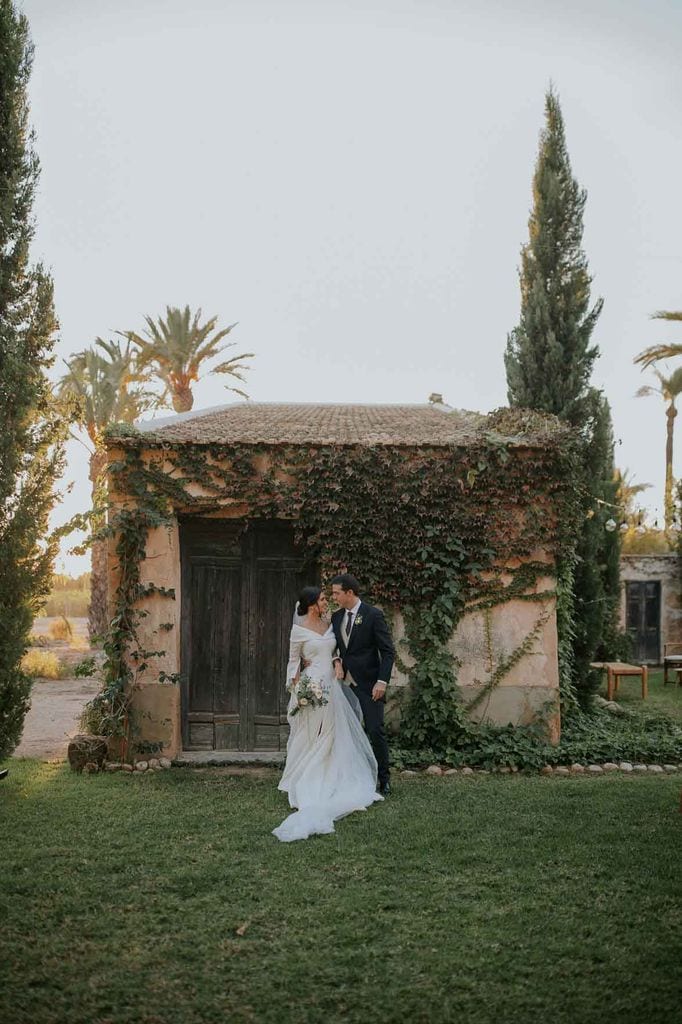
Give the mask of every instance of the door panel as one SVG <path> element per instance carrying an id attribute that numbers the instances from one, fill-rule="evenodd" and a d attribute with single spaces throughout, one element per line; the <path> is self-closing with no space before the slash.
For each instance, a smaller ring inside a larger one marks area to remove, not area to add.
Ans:
<path id="1" fill-rule="evenodd" d="M 660 663 L 660 616 L 661 588 L 660 581 L 634 581 L 626 583 L 626 628 L 631 637 L 633 646 L 633 660 L 640 663 Z"/>
<path id="2" fill-rule="evenodd" d="M 288 732 L 284 684 L 291 625 L 297 593 L 303 583 L 302 560 L 295 550 L 291 525 L 277 522 L 252 523 L 245 531 L 243 523 L 193 520 L 181 523 L 182 595 L 183 742 L 186 749 L 278 750 L 285 748 Z"/>
<path id="3" fill-rule="evenodd" d="M 183 642 L 187 636 L 192 640 L 183 643 L 183 676 L 186 680 L 187 724 L 185 743 L 190 749 L 215 747 L 212 726 L 220 723 L 223 739 L 229 735 L 238 746 L 240 726 L 240 691 L 242 579 L 242 565 L 231 560 L 201 555 L 188 555 L 184 576 L 189 587 L 188 607 L 183 607 L 183 617 L 189 618 L 189 630 L 183 629 Z M 183 606 L 186 588 L 183 584 Z"/>

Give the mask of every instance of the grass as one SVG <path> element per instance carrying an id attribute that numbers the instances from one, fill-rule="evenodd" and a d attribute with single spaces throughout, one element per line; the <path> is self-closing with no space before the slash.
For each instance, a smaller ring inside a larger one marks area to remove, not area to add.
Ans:
<path id="1" fill-rule="evenodd" d="M 550 1019 L 555 1024 L 656 1024 L 674 1020 L 679 1004 L 679 955 L 682 925 L 673 897 L 679 892 L 680 776 L 576 778 L 498 777 L 398 780 L 389 802 L 340 822 L 336 835 L 279 845 L 269 832 L 286 814 L 285 798 L 275 788 L 277 776 L 177 769 L 149 777 L 73 776 L 65 766 L 14 760 L 0 790 L 3 821 L 0 843 L 3 882 L 0 900 L 4 955 L 0 963 L 0 1018 L 18 1024 L 234 1024 L 336 1024 L 440 1024 L 523 1024 Z"/>

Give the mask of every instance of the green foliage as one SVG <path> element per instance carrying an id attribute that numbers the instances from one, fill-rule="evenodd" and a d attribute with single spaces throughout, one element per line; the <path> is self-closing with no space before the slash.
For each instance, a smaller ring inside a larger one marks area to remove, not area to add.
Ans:
<path id="1" fill-rule="evenodd" d="M 74 678 L 87 678 L 95 675 L 97 668 L 97 663 L 95 657 L 88 657 L 83 659 L 74 666 L 72 671 Z"/>
<path id="2" fill-rule="evenodd" d="M 529 240 L 522 250 L 520 322 L 508 338 L 505 360 L 510 405 L 552 412 L 577 430 L 582 443 L 582 459 L 574 481 L 583 504 L 583 518 L 576 531 L 574 552 L 566 549 L 559 616 L 562 689 L 565 695 L 574 689 L 581 704 L 587 704 L 597 682 L 589 667 L 599 650 L 607 658 L 616 632 L 615 622 L 619 595 L 620 533 L 605 531 L 604 524 L 617 510 L 610 411 L 605 397 L 589 383 L 598 348 L 590 340 L 603 305 L 601 298 L 590 307 L 590 277 L 582 243 L 586 193 L 573 178 L 558 97 L 550 88 L 545 103 L 546 124 L 542 132 L 533 182 L 533 206 L 529 222 Z"/>
<path id="3" fill-rule="evenodd" d="M 128 341 L 124 347 L 121 343 L 97 338 L 94 345 L 71 356 L 66 363 L 67 371 L 60 381 L 59 393 L 72 398 L 74 405 L 74 420 L 86 431 L 94 445 L 99 444 L 104 430 L 108 425 L 120 421 L 131 423 L 149 409 L 159 405 L 160 398 L 147 388 L 148 379 L 135 364 L 135 353 Z"/>
<path id="4" fill-rule="evenodd" d="M 505 358 L 509 405 L 553 413 L 581 430 L 591 416 L 589 381 L 598 350 L 589 343 L 603 304 L 601 298 L 590 308 L 590 276 L 582 247 L 583 213 L 587 196 L 573 177 L 566 143 L 563 119 L 558 98 L 551 89 L 546 95 L 545 110 L 546 123 L 542 132 L 533 182 L 533 207 L 529 220 L 529 242 L 523 247 L 520 277 L 522 300 L 519 325 L 509 336 Z"/>
<path id="5" fill-rule="evenodd" d="M 188 305 L 184 309 L 166 306 L 166 318 L 159 317 L 157 323 L 150 315 L 144 316 L 147 327 L 142 337 L 134 331 L 121 332 L 137 349 L 137 365 L 143 372 L 150 371 L 164 386 L 162 401 L 171 400 L 176 412 L 188 411 L 193 405 L 192 384 L 200 379 L 206 364 L 229 348 L 234 347 L 234 343 L 220 344 L 237 324 L 232 324 L 223 329 L 217 330 L 218 317 L 214 316 L 201 324 L 201 308 L 192 315 Z M 212 366 L 210 372 L 224 374 L 243 382 L 246 365 L 241 361 L 252 357 L 254 353 L 241 353 Z M 226 389 L 248 398 L 240 388 L 226 384 Z"/>
<path id="6" fill-rule="evenodd" d="M 114 616 L 105 643 L 105 699 L 117 710 L 117 727 L 123 728 L 136 678 L 159 652 L 139 650 L 138 630 L 144 597 L 157 588 L 140 586 L 139 573 L 149 527 L 170 524 L 177 508 L 188 514 L 206 513 L 227 500 L 243 505 L 251 518 L 293 518 L 302 549 L 326 576 L 344 567 L 360 576 L 367 596 L 403 611 L 411 659 L 411 699 L 402 717 L 403 737 L 416 746 L 438 743 L 471 729 L 456 686 L 457 663 L 447 645 L 466 608 L 482 610 L 512 599 L 548 600 L 553 592 L 533 593 L 537 580 L 555 572 L 552 563 L 531 561 L 536 550 L 561 558 L 577 506 L 571 482 L 574 453 L 572 437 L 552 418 L 535 413 L 501 410 L 488 416 L 479 438 L 461 447 L 405 450 L 386 446 L 325 446 L 309 449 L 294 446 L 182 445 L 174 448 L 153 437 L 114 437 L 123 455 L 109 466 L 115 493 L 128 495 L 137 506 L 111 509 L 109 529 L 115 536 L 120 575 Z M 491 689 L 535 640 L 535 631 L 493 676 Z M 340 529 L 343 522 L 362 523 L 362 528 Z"/>
<path id="7" fill-rule="evenodd" d="M 573 667 L 579 700 L 584 706 L 599 686 L 599 678 L 589 667 L 593 660 L 616 660 L 616 648 L 622 646 L 618 640 L 618 609 L 620 598 L 620 535 L 617 529 L 610 532 L 605 528 L 608 520 L 618 520 L 617 497 L 618 484 L 615 478 L 613 459 L 613 440 L 610 411 L 607 400 L 594 389 L 591 394 L 594 409 L 584 448 L 583 470 L 588 491 L 587 512 L 578 536 L 574 585 L 574 618 Z"/>
<path id="8" fill-rule="evenodd" d="M 642 532 L 630 526 L 627 532 L 621 535 L 621 548 L 623 554 L 669 554 L 675 552 L 677 541 L 667 536 L 664 530 L 646 526 Z"/>
<path id="9" fill-rule="evenodd" d="M 54 484 L 63 467 L 64 411 L 55 401 L 46 373 L 53 361 L 52 353 L 57 325 L 54 309 L 52 280 L 40 265 L 30 265 L 29 250 L 34 231 L 32 210 L 39 169 L 29 122 L 27 91 L 33 52 L 26 17 L 18 14 L 10 0 L 0 0 L 0 567 L 0 758 L 8 755 L 18 743 L 29 702 L 30 681 L 20 668 L 32 622 L 49 590 L 57 542 L 56 533 L 47 537 L 49 515 L 55 501 Z"/>
<path id="10" fill-rule="evenodd" d="M 391 747 L 391 761 L 396 768 L 422 768 L 432 764 L 455 767 L 466 765 L 490 770 L 504 765 L 522 770 L 536 770 L 546 764 L 558 765 L 600 763 L 607 761 L 641 761 L 647 763 L 678 763 L 682 755 L 682 725 L 663 713 L 639 710 L 617 716 L 605 711 L 587 712 L 576 710 L 563 717 L 561 742 L 555 746 L 547 744 L 539 728 L 514 726 L 498 727 L 481 725 L 471 729 L 455 743 L 419 747 L 405 746 L 402 733 Z"/>

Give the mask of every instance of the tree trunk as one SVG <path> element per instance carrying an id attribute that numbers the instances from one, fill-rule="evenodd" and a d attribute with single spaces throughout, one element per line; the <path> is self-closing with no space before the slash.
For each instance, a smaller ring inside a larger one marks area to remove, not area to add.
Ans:
<path id="1" fill-rule="evenodd" d="M 666 452 L 665 488 L 664 509 L 665 529 L 666 533 L 670 530 L 673 522 L 674 514 L 673 487 L 673 443 L 674 423 L 677 412 L 673 399 L 671 401 L 666 411 L 667 423 Z"/>
<path id="2" fill-rule="evenodd" d="M 88 616 L 88 630 L 91 640 L 97 636 L 102 636 L 106 631 L 108 624 L 108 590 L 107 585 L 108 565 L 107 542 L 103 540 L 94 540 L 91 550 L 91 592 Z M 98 491 L 103 482 L 102 475 L 106 465 L 106 453 L 103 448 L 97 447 L 91 457 L 89 478 L 92 484 L 92 495 L 93 509 L 96 505 Z M 99 529 L 104 523 L 103 517 L 97 517 L 93 522 L 93 531 Z"/>
<path id="3" fill-rule="evenodd" d="M 174 410 L 178 413 L 186 412 L 191 410 L 193 406 L 193 394 L 190 386 L 178 383 L 174 387 L 172 397 L 172 402 Z"/>

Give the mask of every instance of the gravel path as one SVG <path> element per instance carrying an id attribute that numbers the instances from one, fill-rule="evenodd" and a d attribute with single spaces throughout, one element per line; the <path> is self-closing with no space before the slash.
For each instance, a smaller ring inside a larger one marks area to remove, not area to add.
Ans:
<path id="1" fill-rule="evenodd" d="M 28 757 L 46 760 L 65 760 L 69 738 L 78 731 L 78 719 L 86 702 L 99 691 L 101 684 L 96 678 L 35 681 L 31 693 L 32 706 L 26 717 L 21 741 L 14 753 L 14 757 Z"/>

